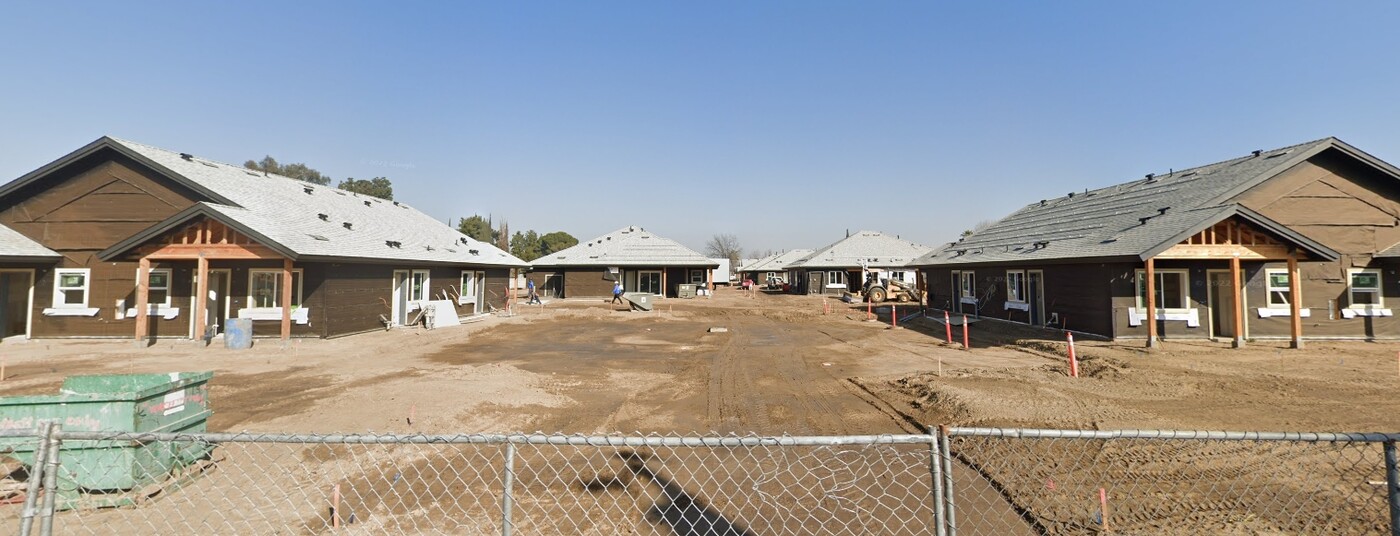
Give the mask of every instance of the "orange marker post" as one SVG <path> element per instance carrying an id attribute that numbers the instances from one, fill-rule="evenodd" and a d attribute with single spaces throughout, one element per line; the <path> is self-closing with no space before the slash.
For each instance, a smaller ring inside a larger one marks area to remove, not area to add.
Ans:
<path id="1" fill-rule="evenodd" d="M 824 315 L 829 314 L 830 312 L 830 305 L 829 300 L 830 299 L 824 298 Z"/>
<path id="2" fill-rule="evenodd" d="M 872 302 L 867 298 L 867 320 L 871 320 L 874 319 L 873 311 L 872 306 L 873 308 Z"/>
<path id="3" fill-rule="evenodd" d="M 946 339 L 948 344 L 953 344 L 952 332 L 949 312 L 945 311 L 945 316 L 944 320 L 946 335 Z"/>
<path id="4" fill-rule="evenodd" d="M 891 328 L 897 328 L 897 306 L 892 304 L 891 307 Z"/>
<path id="5" fill-rule="evenodd" d="M 1069 375 L 1075 378 L 1079 377 L 1077 361 L 1073 335 L 1067 332 L 1069 371 Z"/>
<path id="6" fill-rule="evenodd" d="M 967 317 L 966 315 L 962 315 L 963 325 L 963 343 L 964 349 L 970 349 L 969 332 Z"/>

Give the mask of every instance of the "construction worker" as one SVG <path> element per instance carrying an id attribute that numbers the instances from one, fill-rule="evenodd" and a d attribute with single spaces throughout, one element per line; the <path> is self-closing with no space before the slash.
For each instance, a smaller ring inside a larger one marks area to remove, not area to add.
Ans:
<path id="1" fill-rule="evenodd" d="M 623 290 L 623 286 L 621 282 L 617 280 L 613 288 L 613 300 L 609 303 L 621 303 L 625 304 L 622 298 Z"/>

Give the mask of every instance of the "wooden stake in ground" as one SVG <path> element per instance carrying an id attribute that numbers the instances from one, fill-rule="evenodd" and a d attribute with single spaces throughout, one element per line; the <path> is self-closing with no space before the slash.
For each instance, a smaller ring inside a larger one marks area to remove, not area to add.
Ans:
<path id="1" fill-rule="evenodd" d="M 1069 368 L 1070 376 L 1075 378 L 1079 377 L 1075 347 L 1072 333 L 1067 332 Z"/>
<path id="2" fill-rule="evenodd" d="M 332 492 L 330 518 L 331 516 L 331 528 L 338 528 L 340 525 L 340 503 L 341 495 L 339 482 L 333 486 Z"/>
<path id="3" fill-rule="evenodd" d="M 1105 488 L 1099 488 L 1099 497 L 1101 508 L 1101 525 L 1103 533 L 1107 533 L 1110 531 L 1109 524 L 1109 513 Z"/>

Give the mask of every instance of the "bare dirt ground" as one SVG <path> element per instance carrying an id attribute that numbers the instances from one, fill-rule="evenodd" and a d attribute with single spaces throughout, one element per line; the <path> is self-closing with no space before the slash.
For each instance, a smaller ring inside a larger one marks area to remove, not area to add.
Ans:
<path id="1" fill-rule="evenodd" d="M 127 341 L 32 341 L 0 344 L 7 366 L 0 395 L 53 393 L 66 375 L 212 370 L 210 431 L 456 433 L 523 431 L 580 434 L 614 433 L 808 435 L 921 433 L 928 424 L 1114 429 L 1125 428 L 1400 431 L 1398 344 L 1311 342 L 1306 350 L 1290 350 L 1282 343 L 1258 343 L 1237 351 L 1212 343 L 1169 342 L 1151 353 L 1135 344 L 1079 341 L 1082 378 L 1068 378 L 1061 334 L 989 321 L 972 323 L 972 351 L 944 343 L 942 323 L 919 319 L 889 330 L 889 307 L 877 308 L 878 322 L 866 322 L 866 306 L 792 295 L 741 296 L 737 290 L 721 289 L 712 299 L 662 300 L 654 313 L 632 312 L 594 300 L 565 300 L 520 308 L 516 316 L 439 330 L 398 330 L 330 340 L 260 341 L 247 352 L 198 347 L 187 341 L 165 341 L 140 350 Z M 1043 531 L 1073 533 L 1086 528 L 1077 510 L 1010 486 L 1013 476 L 964 458 L 958 487 L 978 507 L 976 521 L 1004 533 Z M 583 461 L 608 488 L 644 495 L 684 475 L 707 479 L 699 457 L 630 465 L 640 457 Z M 364 469 L 348 478 L 347 503 L 373 510 L 382 497 L 383 470 Z M 299 457 L 279 458 L 274 465 L 329 481 L 335 470 L 296 467 L 310 460 L 343 461 L 345 454 L 308 448 Z M 441 478 L 458 460 L 417 453 L 412 472 Z M 1243 533 L 1297 533 L 1298 529 L 1257 514 L 1262 521 L 1234 525 Z M 580 533 L 614 533 L 604 513 L 572 520 Z M 403 519 L 431 517 L 440 504 L 397 504 L 392 507 Z M 675 484 L 712 499 L 723 482 L 683 481 Z M 540 505 L 556 500 L 541 485 Z M 901 511 L 913 521 L 926 522 L 926 515 Z M 773 481 L 790 487 L 801 479 L 786 478 Z M 645 493 L 633 481 L 652 481 Z M 911 490 L 924 483 L 895 482 Z M 619 499 L 601 503 L 618 509 Z M 392 481 L 411 473 L 399 469 Z"/>

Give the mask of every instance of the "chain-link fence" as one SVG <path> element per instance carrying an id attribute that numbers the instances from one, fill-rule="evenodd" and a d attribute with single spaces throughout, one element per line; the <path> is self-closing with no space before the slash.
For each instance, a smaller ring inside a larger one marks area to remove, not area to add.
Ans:
<path id="1" fill-rule="evenodd" d="M 675 436 L 126 434 L 64 431 L 44 425 L 39 431 L 0 434 L 8 452 L 0 509 L 8 520 L 0 530 L 28 534 L 668 534 L 675 535 L 938 534 L 1371 534 L 1389 532 L 1398 496 L 1394 443 L 1400 434 L 1268 434 L 1180 432 L 1119 432 L 951 428 L 924 435 L 789 437 L 679 437 Z"/>

